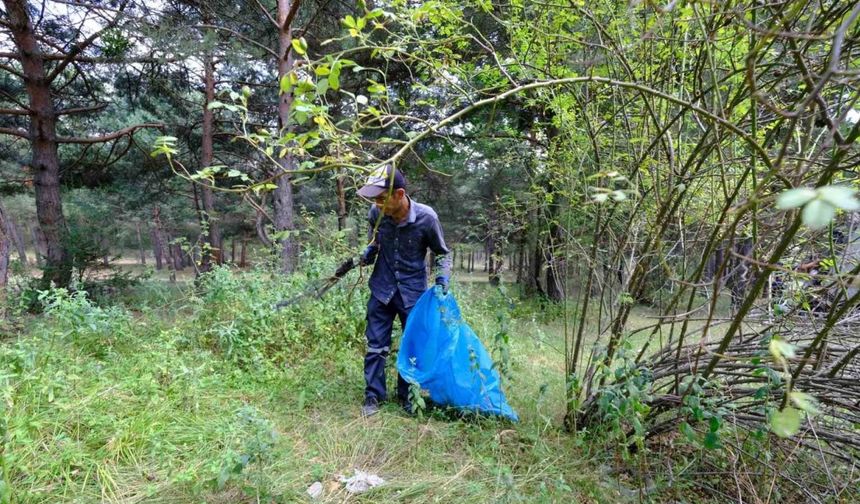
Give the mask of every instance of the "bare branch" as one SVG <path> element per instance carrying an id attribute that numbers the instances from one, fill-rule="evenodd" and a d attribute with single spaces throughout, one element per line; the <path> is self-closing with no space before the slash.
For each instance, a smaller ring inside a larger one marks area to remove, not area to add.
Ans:
<path id="1" fill-rule="evenodd" d="M 118 139 L 125 136 L 133 134 L 137 130 L 146 128 L 159 129 L 164 128 L 164 124 L 156 123 L 148 123 L 131 126 L 112 133 L 96 137 L 57 137 L 57 143 L 86 144 L 103 143 Z"/>
<path id="2" fill-rule="evenodd" d="M 19 129 L 14 128 L 0 127 L 0 134 L 9 135 L 18 137 L 30 140 L 30 136 L 25 130 L 18 128 Z"/>
<path id="3" fill-rule="evenodd" d="M 64 109 L 57 111 L 57 116 L 66 115 L 82 114 L 89 113 L 101 110 L 107 107 L 109 105 L 106 103 L 101 103 L 96 105 L 90 106 L 80 107 L 74 108 Z"/>

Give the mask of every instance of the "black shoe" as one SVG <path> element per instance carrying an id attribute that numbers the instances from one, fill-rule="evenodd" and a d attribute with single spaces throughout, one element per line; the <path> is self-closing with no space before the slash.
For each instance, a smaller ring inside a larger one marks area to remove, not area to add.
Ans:
<path id="1" fill-rule="evenodd" d="M 379 412 L 379 408 L 378 401 L 374 397 L 366 398 L 364 404 L 361 409 L 361 416 L 366 418 L 374 415 Z"/>

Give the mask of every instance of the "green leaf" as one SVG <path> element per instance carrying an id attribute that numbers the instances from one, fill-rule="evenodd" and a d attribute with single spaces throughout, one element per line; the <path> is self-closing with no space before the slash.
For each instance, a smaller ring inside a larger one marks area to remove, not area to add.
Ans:
<path id="1" fill-rule="evenodd" d="M 860 202 L 856 199 L 854 190 L 845 186 L 825 186 L 818 188 L 817 191 L 821 199 L 833 206 L 848 211 L 855 211 L 860 210 Z"/>
<path id="2" fill-rule="evenodd" d="M 325 76 L 330 74 L 331 70 L 328 65 L 319 65 L 321 66 L 317 66 L 314 70 L 314 73 L 318 76 Z"/>
<path id="3" fill-rule="evenodd" d="M 214 110 L 219 108 L 223 108 L 225 106 L 224 103 L 217 101 L 213 101 L 208 104 L 207 107 L 210 110 Z"/>
<path id="4" fill-rule="evenodd" d="M 307 48 L 307 43 L 303 37 L 299 39 L 293 39 L 291 42 L 292 47 L 295 52 L 300 55 L 305 55 Z"/>
<path id="5" fill-rule="evenodd" d="M 769 350 L 775 360 L 780 361 L 785 357 L 791 358 L 795 358 L 795 347 L 791 344 L 783 340 L 776 336 L 771 338 L 769 345 Z"/>
<path id="6" fill-rule="evenodd" d="M 369 86 L 368 86 L 367 90 L 372 94 L 380 94 L 385 93 L 386 89 L 387 88 L 383 85 L 378 83 L 375 83 Z"/>
<path id="7" fill-rule="evenodd" d="M 716 416 L 712 416 L 709 420 L 709 431 L 712 432 L 718 432 L 720 428 L 721 424 L 720 419 Z"/>
<path id="8" fill-rule="evenodd" d="M 777 209 L 784 210 L 801 207 L 811 201 L 816 197 L 816 191 L 813 189 L 804 187 L 787 190 L 783 192 L 777 197 L 776 204 Z"/>
<path id="9" fill-rule="evenodd" d="M 331 72 L 328 76 L 328 80 L 330 88 L 336 91 L 340 88 L 340 84 L 339 79 L 341 71 L 341 65 L 336 63 L 332 68 Z"/>
<path id="10" fill-rule="evenodd" d="M 692 428 L 687 422 L 682 422 L 680 425 L 680 430 L 682 434 L 686 437 L 688 441 L 695 441 L 696 437 L 695 431 Z"/>
<path id="11" fill-rule="evenodd" d="M 819 229 L 828 225 L 835 215 L 835 207 L 824 201 L 816 199 L 808 203 L 804 208 L 802 214 L 802 220 L 805 225 L 812 229 Z"/>
<path id="12" fill-rule="evenodd" d="M 282 94 L 285 94 L 289 92 L 292 86 L 292 83 L 291 83 L 289 74 L 282 76 L 281 80 L 280 81 L 280 90 Z"/>
<path id="13" fill-rule="evenodd" d="M 317 82 L 316 87 L 316 91 L 318 95 L 324 95 L 327 91 L 329 88 L 329 83 L 327 79 L 322 79 Z"/>
<path id="14" fill-rule="evenodd" d="M 349 28 L 354 28 L 356 27 L 356 23 L 355 18 L 351 15 L 347 15 L 344 19 L 343 21 L 344 25 L 348 27 Z"/>
<path id="15" fill-rule="evenodd" d="M 801 412 L 798 410 L 789 406 L 782 410 L 773 413 L 770 419 L 770 429 L 777 435 L 784 438 L 789 437 L 795 434 L 799 431 L 801 422 Z"/>
<path id="16" fill-rule="evenodd" d="M 716 432 L 709 432 L 705 434 L 703 444 L 705 448 L 713 450 L 718 449 L 722 447 L 720 440 L 719 434 Z"/>
<path id="17" fill-rule="evenodd" d="M 810 414 L 814 414 L 821 413 L 817 405 L 817 401 L 812 395 L 797 391 L 792 391 L 789 396 L 792 402 L 800 409 Z"/>

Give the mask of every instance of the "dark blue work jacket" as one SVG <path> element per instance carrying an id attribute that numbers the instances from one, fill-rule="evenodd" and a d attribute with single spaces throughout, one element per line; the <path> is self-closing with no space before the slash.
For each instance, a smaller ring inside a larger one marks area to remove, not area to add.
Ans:
<path id="1" fill-rule="evenodd" d="M 445 281 L 450 277 L 451 261 L 437 214 L 430 206 L 418 203 L 410 199 L 410 210 L 406 220 L 398 224 L 389 216 L 383 216 L 373 240 L 374 228 L 381 212 L 375 205 L 371 207 L 368 216 L 369 227 L 368 240 L 371 241 L 369 259 L 377 258 L 369 283 L 372 295 L 386 305 L 399 292 L 406 308 L 413 306 L 428 287 L 425 258 L 428 248 L 436 255 L 433 279 L 444 277 Z"/>

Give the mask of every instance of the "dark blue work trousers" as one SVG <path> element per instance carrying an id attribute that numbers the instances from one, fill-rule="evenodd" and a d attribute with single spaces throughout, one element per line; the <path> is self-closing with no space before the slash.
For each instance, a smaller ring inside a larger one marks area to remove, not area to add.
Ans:
<path id="1" fill-rule="evenodd" d="M 400 319 L 401 327 L 405 328 L 406 322 L 412 307 L 406 308 L 399 292 L 395 292 L 388 304 L 383 303 L 371 294 L 367 309 L 367 325 L 366 329 L 367 349 L 364 364 L 364 369 L 366 385 L 365 394 L 366 399 L 374 398 L 379 402 L 385 401 L 387 397 L 385 371 L 386 360 L 390 352 L 392 341 L 392 330 L 395 317 Z M 397 396 L 402 401 L 406 401 L 408 397 L 408 383 L 398 375 Z"/>

